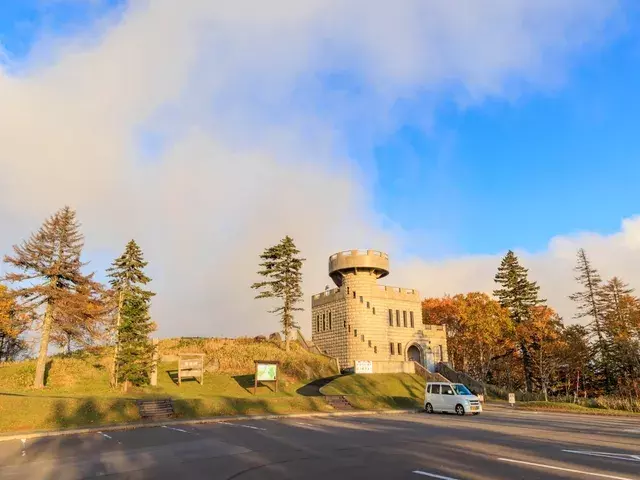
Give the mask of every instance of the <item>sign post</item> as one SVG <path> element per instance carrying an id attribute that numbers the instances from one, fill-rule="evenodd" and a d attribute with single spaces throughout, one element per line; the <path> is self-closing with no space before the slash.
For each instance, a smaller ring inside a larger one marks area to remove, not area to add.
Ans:
<path id="1" fill-rule="evenodd" d="M 515 394 L 513 393 L 509 393 L 508 396 L 508 400 L 511 407 L 514 407 L 515 403 Z"/>
<path id="2" fill-rule="evenodd" d="M 253 360 L 256 368 L 254 378 L 254 396 L 256 393 L 257 386 L 259 382 L 265 383 L 266 382 L 271 382 L 275 383 L 275 392 L 278 392 L 278 379 L 277 372 L 280 361 L 271 361 Z"/>
<path id="3" fill-rule="evenodd" d="M 372 361 L 359 360 L 355 360 L 355 368 L 354 370 L 356 374 L 364 374 L 373 373 L 373 365 Z"/>
<path id="4" fill-rule="evenodd" d="M 203 385 L 204 375 L 204 360 L 205 354 L 179 354 L 178 377 L 178 385 L 181 385 L 182 378 L 187 377 L 191 377 L 196 378 L 196 375 L 200 377 L 199 385 Z"/>

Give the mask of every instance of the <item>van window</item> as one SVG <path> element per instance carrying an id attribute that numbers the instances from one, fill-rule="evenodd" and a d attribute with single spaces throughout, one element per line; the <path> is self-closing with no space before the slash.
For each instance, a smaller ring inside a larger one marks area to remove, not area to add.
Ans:
<path id="1" fill-rule="evenodd" d="M 427 393 L 431 393 L 431 389 L 432 385 L 430 383 L 427 387 Z"/>
<path id="2" fill-rule="evenodd" d="M 442 394 L 445 395 L 453 395 L 455 394 L 452 387 L 449 385 L 443 385 L 442 388 Z"/>
<path id="3" fill-rule="evenodd" d="M 438 384 L 433 384 L 435 385 L 431 385 L 432 390 L 431 391 L 432 394 L 440 394 L 440 385 Z"/>

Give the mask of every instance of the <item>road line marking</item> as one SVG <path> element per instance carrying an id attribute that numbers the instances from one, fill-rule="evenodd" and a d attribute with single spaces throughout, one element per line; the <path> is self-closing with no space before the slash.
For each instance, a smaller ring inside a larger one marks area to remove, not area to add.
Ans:
<path id="1" fill-rule="evenodd" d="M 108 439 L 112 439 L 112 437 L 100 431 L 96 432 L 100 434 L 104 437 Z"/>
<path id="2" fill-rule="evenodd" d="M 186 430 L 185 430 L 177 428 L 169 427 L 165 425 L 163 425 L 162 428 L 166 428 L 172 430 L 181 432 L 186 433 L 190 433 Z"/>
<path id="3" fill-rule="evenodd" d="M 221 422 L 217 422 L 217 423 L 225 425 L 242 427 L 251 429 L 256 430 L 266 431 L 266 429 L 249 425 L 239 424 L 226 422 L 220 421 Z"/>
<path id="4" fill-rule="evenodd" d="M 624 431 L 626 432 L 633 433 L 640 433 L 640 429 L 625 429 Z"/>
<path id="5" fill-rule="evenodd" d="M 561 450 L 564 452 L 584 455 L 624 460 L 640 462 L 640 457 L 637 455 L 618 453 L 606 452 L 590 451 L 568 450 Z"/>
<path id="6" fill-rule="evenodd" d="M 312 427 L 313 425 L 308 423 L 296 422 L 296 424 L 304 426 Z"/>
<path id="7" fill-rule="evenodd" d="M 442 480 L 458 480 L 456 479 L 451 477 L 443 476 L 426 472 L 418 470 L 416 470 L 412 472 L 412 473 L 424 476 L 435 478 Z"/>
<path id="8" fill-rule="evenodd" d="M 585 475 L 594 476 L 603 478 L 607 478 L 617 480 L 633 480 L 628 477 L 621 477 L 578 470 L 537 463 L 522 461 L 504 458 L 498 458 L 498 460 L 506 462 L 521 464 L 563 471 L 574 473 L 579 473 Z"/>

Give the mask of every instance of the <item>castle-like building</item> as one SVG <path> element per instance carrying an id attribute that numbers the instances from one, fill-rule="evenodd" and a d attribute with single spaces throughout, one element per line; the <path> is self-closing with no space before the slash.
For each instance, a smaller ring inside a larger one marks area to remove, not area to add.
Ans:
<path id="1" fill-rule="evenodd" d="M 387 253 L 371 250 L 351 250 L 334 254 L 329 259 L 329 274 L 337 287 L 312 296 L 312 339 L 321 351 L 338 359 L 341 369 L 353 368 L 357 360 L 371 361 L 375 372 L 407 371 L 405 363 L 415 361 L 432 371 L 435 363 L 447 361 L 446 333 L 443 326 L 423 324 L 422 317 L 421 299 L 417 290 L 379 285 L 377 280 L 389 275 L 389 259 Z"/>

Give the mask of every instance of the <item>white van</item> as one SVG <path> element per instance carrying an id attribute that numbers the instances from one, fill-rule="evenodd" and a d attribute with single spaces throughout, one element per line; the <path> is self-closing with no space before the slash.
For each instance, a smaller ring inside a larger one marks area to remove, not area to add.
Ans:
<path id="1" fill-rule="evenodd" d="M 434 382 L 428 382 L 425 388 L 425 400 L 424 407 L 427 413 L 442 412 L 446 412 L 455 413 L 459 415 L 471 414 L 476 415 L 483 411 L 480 400 L 473 394 L 462 384 L 456 383 Z"/>

